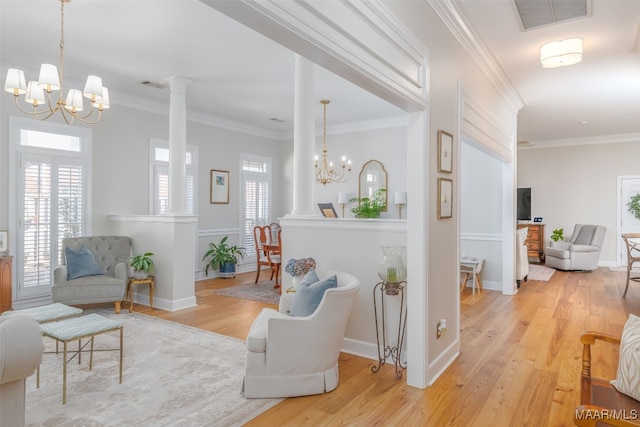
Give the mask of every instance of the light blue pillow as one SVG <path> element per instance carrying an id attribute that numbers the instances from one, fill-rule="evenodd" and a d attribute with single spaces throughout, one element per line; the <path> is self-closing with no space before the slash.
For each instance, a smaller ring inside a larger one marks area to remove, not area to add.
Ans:
<path id="1" fill-rule="evenodd" d="M 92 252 L 87 248 L 83 246 L 77 251 L 65 246 L 65 253 L 68 276 L 67 280 L 71 280 L 82 277 L 88 276 L 103 275 L 102 269 L 97 262 Z"/>
<path id="2" fill-rule="evenodd" d="M 306 317 L 314 313 L 321 301 L 326 290 L 337 287 L 337 279 L 336 275 L 330 276 L 322 280 L 311 282 L 312 277 L 310 277 L 308 281 L 304 279 L 313 271 L 315 276 L 315 271 L 311 270 L 303 279 L 298 286 L 292 303 L 290 312 L 291 316 L 302 317 Z"/>
<path id="3" fill-rule="evenodd" d="M 312 284 L 317 282 L 320 280 L 317 274 L 314 269 L 310 269 L 303 277 L 302 280 L 298 283 L 297 288 L 302 287 L 307 287 Z"/>

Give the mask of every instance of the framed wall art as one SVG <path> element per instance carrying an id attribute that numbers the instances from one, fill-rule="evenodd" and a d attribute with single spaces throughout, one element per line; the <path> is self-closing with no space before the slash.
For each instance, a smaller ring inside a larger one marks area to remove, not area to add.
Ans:
<path id="1" fill-rule="evenodd" d="M 453 155 L 453 135 L 443 130 L 438 130 L 438 172 L 452 173 Z"/>
<path id="2" fill-rule="evenodd" d="M 337 215 L 332 203 L 318 203 L 318 206 L 320 210 L 324 217 L 331 218 L 337 218 Z"/>
<path id="3" fill-rule="evenodd" d="M 210 170 L 210 204 L 229 204 L 229 171 L 217 170 Z"/>
<path id="4" fill-rule="evenodd" d="M 438 178 L 438 201 L 437 206 L 439 219 L 452 218 L 453 208 L 452 200 L 453 194 L 453 180 L 446 178 Z"/>
<path id="5" fill-rule="evenodd" d="M 8 254 L 8 231 L 4 230 L 0 232 L 0 255 L 4 255 Z"/>

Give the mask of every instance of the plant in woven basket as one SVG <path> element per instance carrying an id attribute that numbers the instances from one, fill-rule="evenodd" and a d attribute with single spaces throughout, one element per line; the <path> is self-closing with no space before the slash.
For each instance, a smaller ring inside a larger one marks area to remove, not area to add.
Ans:
<path id="1" fill-rule="evenodd" d="M 632 197 L 631 198 L 627 205 L 628 206 L 628 210 L 635 218 L 640 220 L 640 192 Z"/>

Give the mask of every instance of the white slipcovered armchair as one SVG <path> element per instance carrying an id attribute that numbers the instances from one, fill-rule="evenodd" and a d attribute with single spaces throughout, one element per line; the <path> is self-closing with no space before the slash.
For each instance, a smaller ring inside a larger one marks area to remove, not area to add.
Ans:
<path id="1" fill-rule="evenodd" d="M 529 271 L 528 250 L 527 246 L 525 244 L 528 232 L 528 228 L 521 228 L 516 231 L 516 277 L 517 287 L 519 288 L 522 281 L 527 281 Z"/>
<path id="2" fill-rule="evenodd" d="M 280 301 L 280 312 L 270 308 L 263 309 L 254 322 L 247 337 L 247 344 L 245 375 L 243 386 L 244 395 L 248 398 L 269 398 L 290 397 L 317 394 L 331 391 L 338 386 L 338 359 L 347 323 L 359 289 L 360 281 L 355 277 L 346 273 L 331 271 L 325 276 L 337 275 L 337 287 L 326 290 L 322 299 L 316 310 L 308 317 L 293 317 L 286 314 L 293 298 L 294 294 L 283 294 Z"/>
<path id="3" fill-rule="evenodd" d="M 10 316 L 0 316 L 0 426 L 20 427 L 25 425 L 25 379 L 34 373 L 41 361 L 44 349 L 41 328 L 37 321 L 31 317 L 23 314 L 18 314 Z"/>
<path id="4" fill-rule="evenodd" d="M 562 270 L 574 270 L 589 271 L 597 269 L 602 245 L 606 232 L 606 227 L 598 225 L 590 225 L 576 224 L 572 235 L 569 241 L 562 241 L 553 243 L 554 246 L 545 248 L 545 264 L 550 267 Z"/>

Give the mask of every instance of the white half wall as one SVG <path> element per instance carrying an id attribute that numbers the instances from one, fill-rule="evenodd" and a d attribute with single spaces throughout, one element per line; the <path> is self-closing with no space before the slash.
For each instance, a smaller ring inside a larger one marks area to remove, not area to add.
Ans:
<path id="1" fill-rule="evenodd" d="M 285 217 L 280 219 L 283 242 L 283 264 L 292 259 L 311 257 L 316 260 L 318 276 L 322 277 L 328 270 L 344 271 L 357 277 L 361 283 L 356 302 L 346 329 L 343 351 L 372 359 L 377 360 L 376 334 L 374 321 L 373 290 L 376 284 L 380 282 L 377 272 L 382 259 L 381 245 L 390 246 L 407 246 L 406 222 L 398 220 L 334 219 L 323 218 L 313 219 L 298 219 Z M 397 331 L 399 300 L 395 299 L 387 306 L 388 332 Z M 289 288 L 292 284 L 293 277 L 283 273 L 283 289 Z M 395 338 L 388 341 L 394 342 Z"/>
<path id="2" fill-rule="evenodd" d="M 132 250 L 134 254 L 146 252 L 152 252 L 155 266 L 156 288 L 154 300 L 154 307 L 170 311 L 175 311 L 196 305 L 194 273 L 195 269 L 195 245 L 197 217 L 185 215 L 133 216 L 111 215 L 114 234 L 130 236 L 132 243 Z M 148 303 L 148 296 L 144 298 L 134 298 L 142 303 Z"/>

